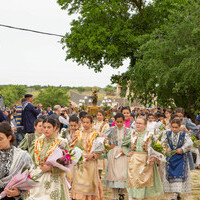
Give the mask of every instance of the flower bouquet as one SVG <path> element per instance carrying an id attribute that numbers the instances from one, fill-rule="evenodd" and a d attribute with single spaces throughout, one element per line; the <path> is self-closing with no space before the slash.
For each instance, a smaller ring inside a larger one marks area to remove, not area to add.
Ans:
<path id="1" fill-rule="evenodd" d="M 79 169 L 81 169 L 81 172 L 83 170 L 83 166 L 82 165 L 84 160 L 83 157 L 82 153 L 83 155 L 83 150 L 80 148 L 76 146 L 77 147 L 73 147 L 75 148 L 71 151 L 75 154 L 73 155 L 77 158 L 74 160 L 74 162 Z"/>
<path id="2" fill-rule="evenodd" d="M 30 176 L 29 170 L 25 168 L 23 168 L 23 170 L 15 175 L 16 176 L 13 176 L 11 180 L 6 186 L 7 187 L 5 187 L 3 192 L 1 192 L 0 197 L 0 199 L 2 199 L 7 196 L 6 191 L 6 189 L 10 189 L 9 190 L 13 188 L 14 187 L 18 189 L 19 190 L 23 190 L 25 191 L 31 189 L 31 188 L 39 186 L 38 182 L 35 178 Z"/>
<path id="3" fill-rule="evenodd" d="M 147 166 L 151 162 L 149 162 L 151 158 L 155 158 L 162 162 L 167 162 L 166 160 L 166 156 L 170 157 L 174 155 L 176 152 L 176 150 L 172 151 L 168 151 L 167 147 L 163 144 L 162 145 L 159 141 L 155 141 L 154 137 L 152 137 L 151 142 L 151 146 L 148 150 L 148 159 L 145 165 L 140 172 L 141 175 L 142 173 Z"/>
<path id="4" fill-rule="evenodd" d="M 104 154 L 104 156 L 99 158 L 101 159 L 107 156 L 108 152 L 112 149 L 111 148 L 107 141 L 107 137 L 104 135 L 101 137 L 97 137 L 95 141 L 94 141 L 92 146 L 91 153 L 95 153 Z"/>
<path id="5" fill-rule="evenodd" d="M 111 150 L 111 146 L 109 145 L 107 141 L 108 141 L 108 137 L 105 135 L 101 136 L 105 138 L 104 142 L 104 146 L 105 148 L 106 154 Z"/>
<path id="6" fill-rule="evenodd" d="M 68 133 L 68 130 L 66 128 L 62 128 L 60 134 L 60 135 L 62 138 L 66 138 Z"/>
<path id="7" fill-rule="evenodd" d="M 155 129 L 154 132 L 154 136 L 156 137 L 157 141 L 161 141 L 161 139 L 163 135 L 166 131 L 165 125 L 163 124 L 162 124 L 158 127 L 160 128 Z"/>
<path id="8" fill-rule="evenodd" d="M 175 155 L 176 151 L 177 150 L 169 151 L 169 150 L 166 145 L 160 143 L 159 140 L 155 141 L 155 140 L 152 136 L 152 139 L 151 148 L 155 151 L 165 156 L 170 157 L 174 155 Z M 159 155 L 160 157 L 162 156 L 160 155 Z"/>
<path id="9" fill-rule="evenodd" d="M 111 147 L 106 141 L 106 139 L 104 142 L 105 152 L 106 157 L 108 153 L 111 149 Z"/>
<path id="10" fill-rule="evenodd" d="M 75 154 L 72 150 L 67 150 L 66 146 L 64 149 L 60 146 L 56 148 L 48 158 L 46 161 L 46 164 L 51 166 L 56 167 L 66 172 L 70 172 L 73 167 L 76 163 L 72 161 L 76 159 Z"/>
<path id="11" fill-rule="evenodd" d="M 159 130 L 162 131 L 166 130 L 165 124 L 162 123 L 159 127 Z"/>
<path id="12" fill-rule="evenodd" d="M 191 137 L 192 143 L 193 141 L 193 146 L 194 148 L 198 148 L 200 144 L 199 145 L 199 141 L 194 135 Z"/>
<path id="13" fill-rule="evenodd" d="M 104 147 L 105 141 L 104 143 L 105 139 L 104 137 L 97 137 L 94 141 L 92 145 L 92 149 L 91 149 L 90 153 L 104 153 L 105 151 L 105 145 Z"/>

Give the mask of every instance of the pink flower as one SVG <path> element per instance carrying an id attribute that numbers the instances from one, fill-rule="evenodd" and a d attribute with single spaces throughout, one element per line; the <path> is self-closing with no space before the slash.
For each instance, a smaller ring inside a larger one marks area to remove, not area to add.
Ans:
<path id="1" fill-rule="evenodd" d="M 66 157 L 69 162 L 71 159 L 71 158 L 70 154 L 66 154 Z"/>
<path id="2" fill-rule="evenodd" d="M 68 151 L 66 150 L 63 151 L 66 153 L 68 153 Z"/>
<path id="3" fill-rule="evenodd" d="M 29 173 L 28 178 L 31 179 L 31 175 Z"/>

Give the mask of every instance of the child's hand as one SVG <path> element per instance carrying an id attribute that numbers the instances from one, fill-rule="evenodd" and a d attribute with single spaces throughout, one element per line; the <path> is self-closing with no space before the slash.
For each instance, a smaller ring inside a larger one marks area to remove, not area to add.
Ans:
<path id="1" fill-rule="evenodd" d="M 120 153 L 121 153 L 121 156 L 125 155 L 124 150 L 123 152 L 123 148 Z"/>
<path id="2" fill-rule="evenodd" d="M 94 154 L 89 154 L 85 156 L 86 161 L 88 161 L 94 158 Z"/>
<path id="3" fill-rule="evenodd" d="M 116 146 L 113 144 L 109 146 L 112 148 L 110 149 L 112 149 Z"/>
<path id="4" fill-rule="evenodd" d="M 40 168 L 43 172 L 47 172 L 52 171 L 53 167 L 51 166 L 45 165 L 41 165 Z"/>
<path id="5" fill-rule="evenodd" d="M 8 197 L 15 197 L 20 195 L 20 193 L 18 189 L 14 187 L 10 190 L 8 189 L 6 189 L 7 198 Z"/>
<path id="6" fill-rule="evenodd" d="M 151 167 L 153 165 L 156 160 L 156 158 L 154 157 L 150 159 L 149 164 Z"/>
<path id="7" fill-rule="evenodd" d="M 128 153 L 127 157 L 130 157 L 135 153 L 132 151 Z"/>
<path id="8" fill-rule="evenodd" d="M 176 150 L 177 155 L 178 154 L 182 154 L 182 150 L 180 148 Z"/>

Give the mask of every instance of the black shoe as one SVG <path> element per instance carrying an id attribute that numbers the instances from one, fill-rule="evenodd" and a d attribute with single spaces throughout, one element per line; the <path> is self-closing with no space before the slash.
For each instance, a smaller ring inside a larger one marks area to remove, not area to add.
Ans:
<path id="1" fill-rule="evenodd" d="M 119 200 L 124 200 L 124 198 L 125 194 L 119 194 Z"/>
<path id="2" fill-rule="evenodd" d="M 177 200 L 181 200 L 181 198 L 180 194 L 178 194 L 177 199 Z"/>

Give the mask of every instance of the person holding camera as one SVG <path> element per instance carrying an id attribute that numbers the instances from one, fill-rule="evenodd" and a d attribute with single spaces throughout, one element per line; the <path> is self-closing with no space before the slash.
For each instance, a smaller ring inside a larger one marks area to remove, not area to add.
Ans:
<path id="1" fill-rule="evenodd" d="M 59 105 L 55 105 L 54 108 L 54 113 L 48 117 L 51 118 L 52 118 L 56 120 L 60 123 L 60 131 L 64 126 L 68 127 L 69 125 L 69 117 L 67 113 L 65 112 L 61 112 L 61 106 Z"/>

